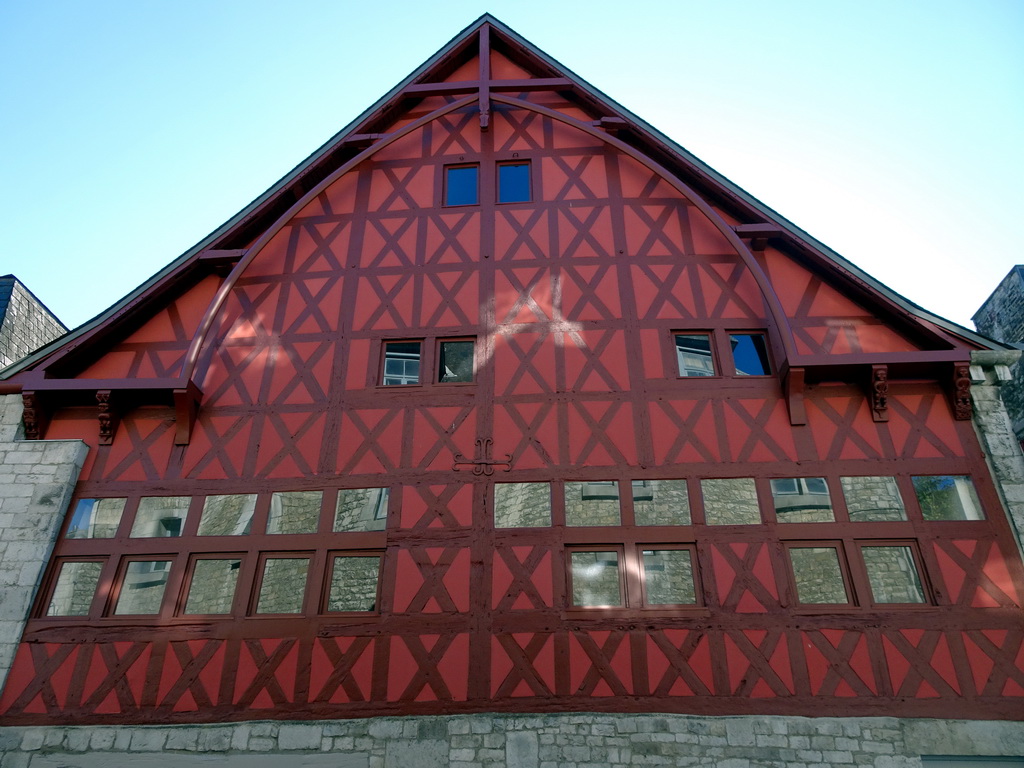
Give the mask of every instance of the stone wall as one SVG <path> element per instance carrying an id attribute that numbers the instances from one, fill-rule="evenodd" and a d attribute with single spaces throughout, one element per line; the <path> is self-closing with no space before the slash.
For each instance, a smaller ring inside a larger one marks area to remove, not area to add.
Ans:
<path id="1" fill-rule="evenodd" d="M 12 275 L 0 276 L 0 368 L 7 366 L 62 335 L 68 330 L 45 306 Z"/>
<path id="2" fill-rule="evenodd" d="M 705 717 L 655 714 L 635 715 L 579 713 L 540 715 L 471 715 L 444 717 L 415 717 L 298 723 L 269 722 L 167 727 L 152 726 L 0 727 L 0 768 L 103 768 L 129 764 L 138 768 L 189 768 L 208 765 L 229 768 L 433 768 L 491 766 L 515 768 L 599 768 L 603 766 L 716 766 L 720 768 L 855 768 L 921 768 L 921 756 L 958 756 L 1019 757 L 1024 754 L 1024 723 L 1001 721 L 947 721 L 891 718 Z"/>
<path id="3" fill-rule="evenodd" d="M 29 611 L 85 459 L 87 448 L 81 441 L 25 441 L 16 439 L 20 430 L 22 408 L 20 395 L 0 396 L 0 592 L 0 687 L 6 678 Z"/>
<path id="4" fill-rule="evenodd" d="M 1007 344 L 1018 344 L 1024 341 L 1024 266 L 1017 265 L 1013 268 L 974 315 L 972 319 L 980 333 Z M 1024 366 L 1017 366 L 1013 372 L 1013 378 L 1002 390 L 1002 396 L 1018 439 L 1024 438 Z"/>

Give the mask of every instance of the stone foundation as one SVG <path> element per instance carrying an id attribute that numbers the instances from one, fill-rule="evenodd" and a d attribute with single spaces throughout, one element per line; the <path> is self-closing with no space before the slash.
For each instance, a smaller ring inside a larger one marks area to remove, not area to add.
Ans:
<path id="1" fill-rule="evenodd" d="M 0 729 L 0 768 L 102 768 L 130 765 L 134 768 L 220 766 L 227 768 L 328 768 L 469 768 L 473 766 L 507 766 L 511 768 L 598 768 L 602 766 L 716 766 L 720 768 L 836 768 L 920 768 L 922 756 L 1024 757 L 1024 723 L 1000 721 L 951 721 L 886 718 L 712 717 L 579 713 L 575 714 L 377 718 L 364 720 L 298 722 L 257 721 L 227 725 L 179 726 L 10 727 Z"/>

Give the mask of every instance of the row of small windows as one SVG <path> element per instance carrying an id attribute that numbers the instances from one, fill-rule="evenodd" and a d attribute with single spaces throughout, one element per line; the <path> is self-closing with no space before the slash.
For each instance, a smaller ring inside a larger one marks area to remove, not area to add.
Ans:
<path id="1" fill-rule="evenodd" d="M 719 375 L 722 365 L 716 366 L 716 355 L 713 349 L 714 333 L 697 333 L 687 331 L 674 334 L 679 377 L 703 377 Z M 771 373 L 766 339 L 764 333 L 729 333 L 728 338 L 728 346 L 734 373 L 738 376 L 763 376 Z"/>
<path id="2" fill-rule="evenodd" d="M 180 591 L 180 599 L 168 609 L 165 605 L 173 561 L 170 557 L 125 557 L 120 564 L 114 587 L 107 595 L 98 589 L 107 558 L 62 561 L 45 613 L 47 617 L 89 615 L 97 598 L 104 603 L 100 610 L 103 616 L 155 615 L 170 611 L 173 616 L 220 615 L 242 612 L 248 615 L 296 614 L 305 612 L 308 579 L 314 552 L 265 553 L 259 557 L 258 575 L 253 590 L 238 590 L 239 575 L 246 555 L 196 555 L 191 558 L 186 579 Z M 383 553 L 378 550 L 330 555 L 325 584 L 315 611 L 327 613 L 373 613 L 377 606 L 379 577 Z"/>
<path id="3" fill-rule="evenodd" d="M 570 604 L 578 608 L 642 608 L 698 606 L 702 600 L 697 580 L 695 544 L 659 548 L 599 545 L 569 548 Z M 863 596 L 854 588 L 848 556 L 842 542 L 784 542 L 798 604 L 805 606 L 904 605 L 925 604 L 929 602 L 921 575 L 920 561 L 915 543 L 910 541 L 879 544 L 867 541 L 854 544 L 868 582 Z"/>
<path id="4" fill-rule="evenodd" d="M 446 166 L 444 170 L 444 188 L 443 197 L 445 206 L 465 206 L 480 204 L 480 166 L 477 162 L 456 165 Z M 532 199 L 531 188 L 531 169 L 529 161 L 514 160 L 505 162 L 499 162 L 496 167 L 495 201 L 500 204 L 528 202 Z"/>
<path id="5" fill-rule="evenodd" d="M 106 616 L 156 615 L 168 612 L 176 616 L 244 614 L 255 616 L 305 613 L 312 552 L 261 553 L 253 590 L 238 590 L 239 575 L 247 555 L 205 554 L 192 556 L 178 601 L 165 606 L 173 559 L 158 557 L 124 557 L 114 580 L 115 588 L 105 595 L 98 590 L 106 558 L 61 561 L 45 613 L 47 617 L 90 616 L 97 598 L 104 603 L 100 613 Z M 695 564 L 697 559 L 695 543 L 628 546 L 603 544 L 567 547 L 568 599 L 569 608 L 644 608 L 700 606 L 702 601 Z M 868 539 L 854 544 L 867 577 L 868 595 L 857 596 L 843 542 L 784 542 L 797 601 L 806 607 L 929 603 L 914 541 L 877 543 Z M 375 613 L 379 604 L 378 593 L 383 551 L 329 553 L 326 580 L 313 611 L 320 613 Z"/>
<path id="6" fill-rule="evenodd" d="M 128 538 L 181 537 L 191 509 L 200 515 L 195 536 L 246 535 L 254 532 L 272 534 L 312 534 L 324 529 L 337 533 L 385 530 L 390 494 L 388 487 L 338 490 L 328 528 L 321 528 L 323 490 L 274 492 L 260 509 L 259 523 L 256 531 L 257 494 L 213 495 L 194 499 L 186 496 L 140 497 L 127 533 Z M 775 518 L 779 523 L 824 523 L 837 521 L 830 482 L 822 477 L 770 479 L 769 487 Z M 690 480 L 636 480 L 630 482 L 633 524 L 640 526 L 692 526 Z M 969 476 L 912 476 L 911 483 L 924 521 L 980 520 L 985 518 L 974 487 Z M 753 478 L 700 479 L 704 525 L 753 525 L 763 523 L 757 484 Z M 880 522 L 908 520 L 898 481 L 890 476 L 855 476 L 838 478 L 850 522 Z M 566 526 L 621 526 L 624 516 L 619 481 L 564 482 L 563 506 Z M 494 524 L 496 528 L 546 527 L 552 525 L 552 485 L 547 482 L 494 484 Z M 127 498 L 79 499 L 74 509 L 66 533 L 67 539 L 114 538 L 122 525 Z"/>
<path id="7" fill-rule="evenodd" d="M 400 386 L 419 385 L 426 382 L 443 383 L 472 383 L 475 378 L 475 339 L 471 338 L 389 340 L 384 342 L 379 382 L 384 386 Z M 716 364 L 716 356 L 713 352 L 712 333 L 673 333 L 679 377 L 707 377 L 720 375 L 721 366 Z M 728 338 L 733 373 L 737 376 L 765 376 L 772 372 L 764 333 L 748 333 L 729 333 Z"/>

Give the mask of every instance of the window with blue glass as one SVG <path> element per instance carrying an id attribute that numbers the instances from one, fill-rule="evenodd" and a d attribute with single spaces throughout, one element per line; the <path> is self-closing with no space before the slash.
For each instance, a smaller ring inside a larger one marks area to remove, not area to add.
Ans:
<path id="1" fill-rule="evenodd" d="M 444 206 L 456 206 L 475 205 L 479 203 L 479 166 L 476 164 L 445 167 L 444 194 Z"/>
<path id="2" fill-rule="evenodd" d="M 771 372 L 765 335 L 761 333 L 741 333 L 737 334 L 730 334 L 730 343 L 736 376 L 760 376 L 767 375 Z"/>
<path id="3" fill-rule="evenodd" d="M 503 203 L 529 202 L 531 198 L 530 179 L 530 164 L 526 161 L 518 161 L 498 164 L 498 176 L 497 203 Z"/>

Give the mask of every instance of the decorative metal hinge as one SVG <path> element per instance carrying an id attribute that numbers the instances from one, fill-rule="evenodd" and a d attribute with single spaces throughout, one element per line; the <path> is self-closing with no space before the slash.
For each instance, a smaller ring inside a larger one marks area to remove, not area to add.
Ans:
<path id="1" fill-rule="evenodd" d="M 476 457 L 468 460 L 461 452 L 456 454 L 453 466 L 453 471 L 458 471 L 461 466 L 473 466 L 472 473 L 477 476 L 492 476 L 496 467 L 503 465 L 506 472 L 511 470 L 512 455 L 507 453 L 504 461 L 496 461 L 491 459 L 491 446 L 493 442 L 491 438 L 479 438 L 475 441 L 477 448 Z"/>

